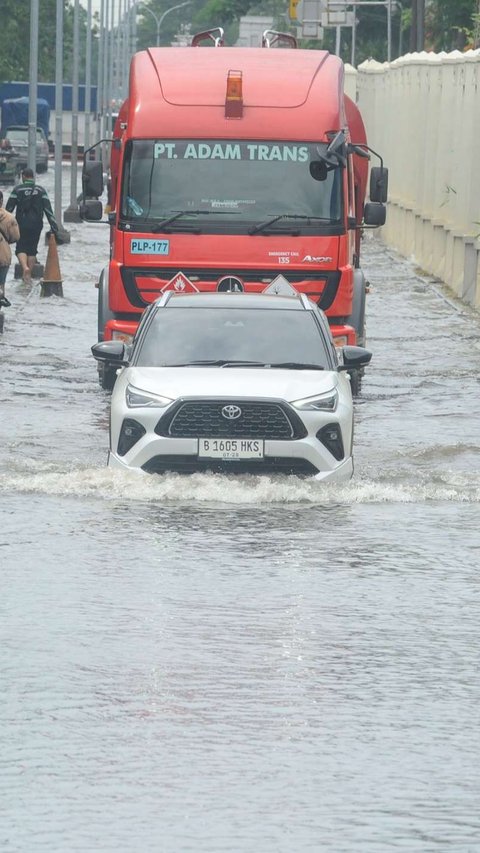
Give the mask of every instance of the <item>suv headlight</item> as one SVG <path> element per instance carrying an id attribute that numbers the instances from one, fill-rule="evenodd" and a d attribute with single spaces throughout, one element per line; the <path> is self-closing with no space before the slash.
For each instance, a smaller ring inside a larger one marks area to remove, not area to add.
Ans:
<path id="1" fill-rule="evenodd" d="M 306 398 L 292 402 L 292 405 L 299 410 L 320 411 L 335 411 L 338 403 L 338 393 L 337 389 L 333 389 L 325 393 L 312 397 Z"/>
<path id="2" fill-rule="evenodd" d="M 167 406 L 173 401 L 169 398 L 143 391 L 129 384 L 126 389 L 126 403 L 129 408 L 143 408 L 147 407 L 154 408 L 163 408 Z"/>

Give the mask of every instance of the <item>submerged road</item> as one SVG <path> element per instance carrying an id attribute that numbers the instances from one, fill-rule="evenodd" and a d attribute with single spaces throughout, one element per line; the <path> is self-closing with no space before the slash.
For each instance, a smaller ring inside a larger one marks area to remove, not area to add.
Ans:
<path id="1" fill-rule="evenodd" d="M 356 406 L 356 472 L 350 484 L 341 488 L 286 477 L 150 476 L 106 471 L 109 397 L 98 387 L 90 346 L 96 341 L 96 279 L 108 252 L 106 226 L 70 224 L 72 243 L 59 249 L 65 298 L 40 299 L 38 284 L 29 287 L 8 277 L 7 292 L 12 302 L 0 342 L 2 437 L 0 445 L 0 623 L 1 703 L 0 847 L 3 853 L 349 853 L 397 851 L 480 851 L 479 625 L 480 377 L 480 318 L 374 239 L 364 242 L 364 258 L 372 288 L 368 300 L 368 340 L 374 355 Z M 52 193 L 52 173 L 43 182 Z"/>

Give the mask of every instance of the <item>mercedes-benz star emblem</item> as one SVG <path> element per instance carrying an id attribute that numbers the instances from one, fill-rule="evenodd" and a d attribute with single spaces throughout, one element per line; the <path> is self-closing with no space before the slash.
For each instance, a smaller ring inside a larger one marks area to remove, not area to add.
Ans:
<path id="1" fill-rule="evenodd" d="M 217 292 L 244 292 L 244 286 L 241 280 L 234 276 L 225 276 L 218 281 L 217 288 Z"/>
<path id="2" fill-rule="evenodd" d="M 242 411 L 240 407 L 236 405 L 227 405 L 222 408 L 221 413 L 223 417 L 229 420 L 233 420 L 237 419 L 242 415 Z"/>

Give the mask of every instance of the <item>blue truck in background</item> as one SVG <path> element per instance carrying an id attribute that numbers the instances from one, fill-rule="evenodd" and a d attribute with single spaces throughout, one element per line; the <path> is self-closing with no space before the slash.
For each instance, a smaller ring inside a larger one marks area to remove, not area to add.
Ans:
<path id="1" fill-rule="evenodd" d="M 30 85 L 28 81 L 9 81 L 0 83 L 0 142 L 6 136 L 8 127 L 28 129 L 28 110 Z M 55 114 L 56 106 L 57 86 L 53 83 L 45 83 L 39 82 L 37 89 L 37 136 L 46 136 L 50 157 L 54 154 L 54 141 L 56 126 L 50 129 L 49 124 Z M 74 92 L 72 84 L 64 83 L 62 87 L 62 152 L 66 158 L 70 157 Z M 80 115 L 80 135 L 82 126 L 82 118 L 87 102 L 87 90 L 85 85 L 78 85 L 78 111 Z M 97 86 L 90 86 L 89 113 L 95 115 L 97 111 Z M 22 152 L 21 160 L 25 161 L 25 154 Z M 39 171 L 45 171 L 45 167 L 41 166 Z M 18 138 L 15 142 L 18 150 Z M 40 162 L 37 157 L 37 169 Z"/>
<path id="2" fill-rule="evenodd" d="M 29 121 L 29 97 L 20 97 L 18 98 L 9 98 L 4 100 L 1 105 L 1 123 L 0 136 L 3 137 L 9 127 L 28 127 Z M 37 126 L 43 129 L 47 141 L 49 137 L 50 108 L 48 101 L 42 98 L 37 98 Z"/>

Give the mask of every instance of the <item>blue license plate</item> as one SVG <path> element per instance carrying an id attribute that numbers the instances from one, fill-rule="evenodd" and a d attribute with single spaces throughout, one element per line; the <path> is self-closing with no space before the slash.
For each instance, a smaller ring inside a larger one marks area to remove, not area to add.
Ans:
<path id="1" fill-rule="evenodd" d="M 132 238 L 131 241 L 130 250 L 132 254 L 144 254 L 167 255 L 169 254 L 169 241 L 167 240 L 150 239 Z"/>

